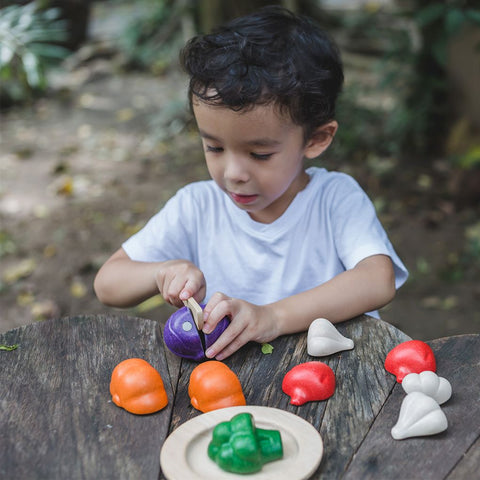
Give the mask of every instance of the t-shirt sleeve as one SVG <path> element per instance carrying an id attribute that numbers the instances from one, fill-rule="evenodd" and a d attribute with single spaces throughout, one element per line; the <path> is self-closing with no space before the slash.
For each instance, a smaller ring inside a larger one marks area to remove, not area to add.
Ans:
<path id="1" fill-rule="evenodd" d="M 154 261 L 163 261 L 175 259 L 184 259 L 196 262 L 194 245 L 196 228 L 194 224 L 198 216 L 194 201 L 188 193 L 188 189 L 184 188 L 176 193 L 157 214 L 153 216 L 143 228 L 123 243 L 122 248 L 132 260 L 149 262 Z"/>
<path id="2" fill-rule="evenodd" d="M 373 255 L 382 254 L 390 257 L 394 266 L 396 288 L 400 287 L 406 280 L 408 276 L 408 271 L 398 256 L 388 238 L 386 233 L 377 216 L 374 206 L 366 194 L 354 179 L 346 175 L 341 175 L 331 190 L 330 216 L 334 231 L 335 243 L 338 255 L 347 270 L 352 268 L 363 259 Z"/>

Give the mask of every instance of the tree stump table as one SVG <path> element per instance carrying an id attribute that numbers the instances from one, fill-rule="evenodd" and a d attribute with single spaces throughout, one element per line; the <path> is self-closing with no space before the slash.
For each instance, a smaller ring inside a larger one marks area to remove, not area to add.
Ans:
<path id="1" fill-rule="evenodd" d="M 191 407 L 187 391 L 190 373 L 197 363 L 173 356 L 164 346 L 161 325 L 153 320 L 104 315 L 100 316 L 81 316 L 50 320 L 15 329 L 0 335 L 0 345 L 19 345 L 12 351 L 0 351 L 0 478 L 57 479 L 164 479 L 160 464 L 160 450 L 167 436 L 180 425 L 201 413 Z M 449 422 L 448 430 L 436 436 L 394 441 L 389 433 L 396 422 L 404 393 L 394 376 L 385 371 L 383 365 L 387 352 L 410 337 L 385 322 L 364 315 L 337 326 L 341 333 L 355 342 L 355 349 L 320 358 L 309 357 L 306 350 L 306 333 L 281 337 L 270 343 L 274 348 L 271 354 L 262 354 L 260 344 L 250 343 L 225 361 L 240 379 L 248 405 L 261 405 L 287 410 L 310 422 L 321 434 L 324 445 L 323 458 L 312 479 L 351 478 L 432 478 L 436 479 L 475 478 L 480 456 L 480 380 L 480 335 L 468 335 L 441 339 L 430 342 L 437 360 L 437 373 L 452 382 L 453 397 L 443 407 Z M 155 414 L 140 416 L 131 414 L 113 405 L 109 391 L 110 378 L 114 367 L 125 358 L 144 358 L 159 371 L 163 379 L 169 400 L 167 407 Z M 313 360 L 325 362 L 334 370 L 337 383 L 335 394 L 326 401 L 293 406 L 281 388 L 283 377 L 294 365 Z"/>

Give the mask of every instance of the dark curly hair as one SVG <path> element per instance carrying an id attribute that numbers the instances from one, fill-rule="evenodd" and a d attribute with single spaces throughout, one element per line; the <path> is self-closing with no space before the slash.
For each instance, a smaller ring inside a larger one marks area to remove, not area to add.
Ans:
<path id="1" fill-rule="evenodd" d="M 293 122 L 303 127 L 305 139 L 309 138 L 315 129 L 334 119 L 336 100 L 343 85 L 343 70 L 339 52 L 333 41 L 308 17 L 295 15 L 286 8 L 270 6 L 232 21 L 209 34 L 194 36 L 180 52 L 180 62 L 190 77 L 189 90 L 190 105 L 194 96 L 209 104 L 226 106 L 236 111 L 244 111 L 260 104 L 274 104 L 289 114 Z"/>

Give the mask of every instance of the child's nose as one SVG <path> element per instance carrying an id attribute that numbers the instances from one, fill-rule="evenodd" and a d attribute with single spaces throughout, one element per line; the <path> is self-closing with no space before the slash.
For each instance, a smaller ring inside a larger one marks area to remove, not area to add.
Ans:
<path id="1" fill-rule="evenodd" d="M 241 156 L 233 154 L 229 154 L 226 159 L 224 174 L 225 179 L 233 183 L 245 182 L 249 180 L 250 176 L 246 163 Z"/>

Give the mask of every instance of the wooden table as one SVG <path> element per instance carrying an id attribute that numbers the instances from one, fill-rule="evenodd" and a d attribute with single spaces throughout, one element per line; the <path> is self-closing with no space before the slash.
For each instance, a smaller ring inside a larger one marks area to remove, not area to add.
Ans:
<path id="1" fill-rule="evenodd" d="M 0 344 L 18 344 L 17 350 L 0 352 L 0 478 L 43 479 L 163 479 L 159 461 L 160 449 L 167 435 L 184 422 L 200 414 L 190 406 L 187 391 L 189 376 L 196 363 L 181 359 L 165 351 L 161 329 L 156 321 L 118 316 L 80 316 L 28 325 L 0 335 Z M 364 316 L 338 326 L 340 331 L 355 342 L 355 349 L 316 359 L 306 354 L 306 334 L 290 335 L 271 342 L 274 347 L 273 354 L 263 355 L 258 344 L 249 344 L 224 362 L 239 376 L 248 404 L 275 407 L 292 412 L 312 423 L 320 432 L 324 443 L 324 454 L 318 470 L 311 478 L 336 479 L 396 478 L 469 479 L 475 477 L 480 463 L 480 335 L 467 335 L 440 339 L 430 342 L 437 359 L 437 373 L 451 381 L 454 396 L 442 406 L 450 424 L 447 431 L 435 436 L 394 441 L 389 432 L 396 422 L 404 392 L 393 376 L 384 370 L 383 363 L 390 348 L 410 338 L 387 323 Z M 131 357 L 142 357 L 156 367 L 163 377 L 169 400 L 168 406 L 158 413 L 146 416 L 132 415 L 111 403 L 109 388 L 111 372 L 117 363 Z M 310 360 L 322 360 L 335 371 L 337 383 L 336 393 L 327 401 L 310 403 L 297 407 L 289 405 L 289 398 L 281 391 L 281 382 L 286 372 L 295 365 Z"/>

